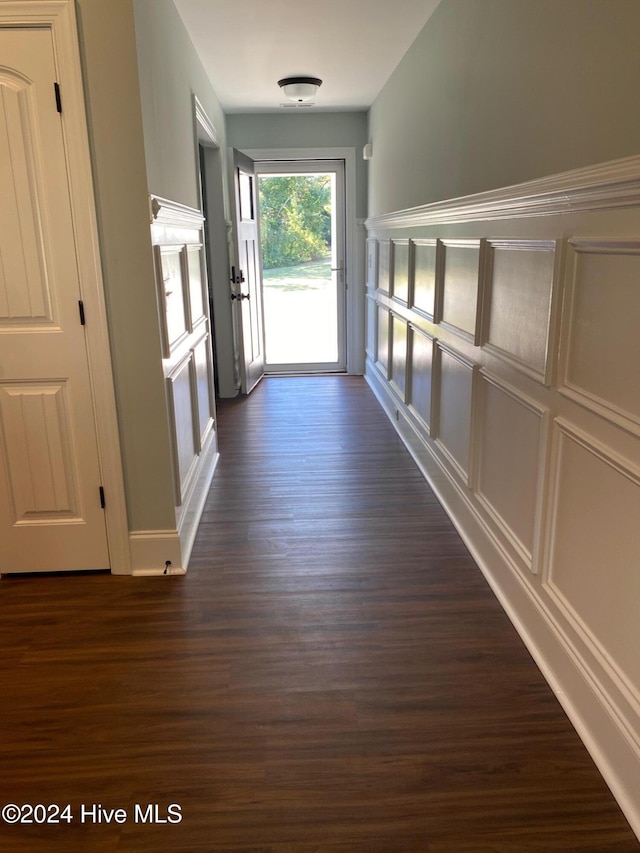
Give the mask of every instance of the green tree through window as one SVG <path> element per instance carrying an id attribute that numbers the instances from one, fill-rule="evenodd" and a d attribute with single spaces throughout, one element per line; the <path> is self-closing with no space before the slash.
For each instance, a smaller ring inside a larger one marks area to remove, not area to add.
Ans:
<path id="1" fill-rule="evenodd" d="M 304 175 L 270 176 L 262 175 L 258 180 L 260 208 L 261 242 L 263 268 L 270 269 L 295 265 L 327 257 L 331 252 L 331 175 Z"/>

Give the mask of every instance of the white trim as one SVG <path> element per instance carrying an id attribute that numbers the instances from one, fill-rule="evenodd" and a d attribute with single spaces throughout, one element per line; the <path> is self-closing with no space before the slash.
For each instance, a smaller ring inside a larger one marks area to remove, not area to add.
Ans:
<path id="1" fill-rule="evenodd" d="M 183 575 L 187 572 L 183 569 L 179 534 L 177 530 L 146 530 L 144 531 L 132 531 L 129 535 L 129 540 L 132 562 L 132 569 L 131 574 L 135 576 L 163 576 L 167 567 L 167 575 Z M 171 564 L 168 568 L 166 562 Z"/>
<path id="2" fill-rule="evenodd" d="M 364 346 L 363 332 L 365 324 L 365 309 L 363 296 L 363 251 L 365 234 L 360 232 L 356 215 L 356 148 L 346 147 L 316 148 L 242 149 L 242 152 L 255 161 L 294 160 L 345 160 L 345 235 L 346 267 L 345 272 L 346 302 L 346 366 L 348 374 L 362 374 L 364 366 L 363 352 Z"/>
<path id="3" fill-rule="evenodd" d="M 202 131 L 205 140 L 200 138 L 200 134 L 196 134 L 198 144 L 208 144 L 216 148 L 220 148 L 218 133 L 212 121 L 195 93 L 193 96 L 193 105 L 195 121 Z"/>
<path id="4" fill-rule="evenodd" d="M 80 284 L 86 314 L 92 321 L 86 325 L 86 338 L 102 483 L 107 498 L 105 516 L 111 573 L 129 574 L 131 568 L 126 504 L 112 367 L 97 226 L 93 182 L 74 4 L 73 0 L 0 0 L 0 26 L 50 27 L 55 50 L 58 81 L 61 85 L 63 100 L 61 117 Z"/>
<path id="5" fill-rule="evenodd" d="M 445 200 L 369 218 L 365 224 L 370 231 L 391 228 L 411 228 L 445 223 L 511 219 L 610 209 L 640 205 L 640 155 L 629 157 L 507 187 L 458 198 Z"/>
<path id="6" fill-rule="evenodd" d="M 209 491 L 220 457 L 217 444 L 217 432 L 212 429 L 208 434 L 200 454 L 198 470 L 184 499 L 178 529 L 181 546 L 182 565 L 186 571 L 194 544 L 199 524 Z"/>

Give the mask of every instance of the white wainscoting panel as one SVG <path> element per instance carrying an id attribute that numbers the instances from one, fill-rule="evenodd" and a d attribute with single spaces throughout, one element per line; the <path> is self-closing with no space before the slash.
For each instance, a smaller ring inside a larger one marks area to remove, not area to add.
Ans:
<path id="1" fill-rule="evenodd" d="M 469 483 L 471 439 L 471 431 L 474 364 L 460 354 L 438 342 L 436 364 L 436 385 L 437 391 L 434 422 L 434 432 L 438 444 L 465 484 Z"/>
<path id="2" fill-rule="evenodd" d="M 640 434 L 640 274 L 640 241 L 589 241 L 571 240 L 567 270 L 567 291 L 563 321 L 561 349 L 565 354 L 563 369 L 563 392 L 582 404 L 634 432 Z"/>
<path id="3" fill-rule="evenodd" d="M 441 315 L 438 319 L 446 326 L 474 343 L 479 343 L 479 289 L 481 284 L 480 265 L 481 242 L 476 240 L 471 241 L 455 240 L 443 240 L 444 254 L 443 294 Z"/>
<path id="4" fill-rule="evenodd" d="M 367 292 L 366 297 L 367 305 L 366 320 L 367 324 L 366 331 L 366 357 L 374 361 L 376 357 L 377 342 L 377 305 L 375 297 L 371 292 Z"/>
<path id="5" fill-rule="evenodd" d="M 381 240 L 378 245 L 377 287 L 383 293 L 389 296 L 390 292 L 391 264 L 391 245 L 390 240 Z"/>
<path id="6" fill-rule="evenodd" d="M 411 307 L 429 320 L 433 320 L 436 313 L 436 293 L 438 240 L 412 240 L 411 265 L 411 276 L 412 281 L 411 296 Z"/>
<path id="7" fill-rule="evenodd" d="M 378 241 L 374 239 L 366 239 L 367 263 L 367 280 L 366 278 L 367 287 L 375 289 L 377 285 L 378 275 Z"/>
<path id="8" fill-rule="evenodd" d="M 193 332 L 196 325 L 205 321 L 207 314 L 205 310 L 208 297 L 205 290 L 204 259 L 203 245 L 199 244 L 184 246 L 182 253 L 183 263 L 183 278 L 188 283 L 189 297 L 187 304 L 189 311 L 189 331 Z"/>
<path id="9" fill-rule="evenodd" d="M 404 400 L 406 391 L 407 354 L 408 334 L 408 329 L 406 321 L 392 313 L 392 353 L 391 374 L 390 378 L 392 383 L 400 397 Z"/>
<path id="10" fill-rule="evenodd" d="M 378 261 L 378 277 L 370 279 L 369 339 L 376 349 L 368 352 L 365 376 L 392 423 L 447 510 L 492 587 L 584 741 L 634 829 L 640 838 L 640 423 L 640 156 L 460 199 L 385 214 L 367 221 L 369 257 Z M 405 246 L 408 250 L 408 279 L 404 291 Z"/>
<path id="11" fill-rule="evenodd" d="M 392 276 L 392 294 L 393 298 L 407 304 L 409 297 L 409 239 L 392 240 L 393 273 Z"/>
<path id="12" fill-rule="evenodd" d="M 486 373 L 480 373 L 478 381 L 478 398 L 475 470 L 474 485 L 478 499 L 527 569 L 535 572 L 534 551 L 539 533 L 541 507 L 540 503 L 545 461 L 545 410 L 513 387 Z"/>
<path id="13" fill-rule="evenodd" d="M 209 351 L 211 347 L 210 335 L 206 334 L 193 348 L 193 357 L 194 375 L 196 386 L 197 418 L 198 429 L 196 433 L 198 441 L 197 448 L 199 452 L 205 444 L 208 433 L 214 426 L 215 411 L 213 398 L 210 392 L 213 380 L 211 359 L 209 357 Z"/>
<path id="14" fill-rule="evenodd" d="M 552 359 L 551 347 L 554 315 L 552 309 L 556 246 L 555 241 L 490 240 L 487 247 L 487 285 L 485 293 L 483 344 L 490 351 L 540 381 L 548 384 Z"/>
<path id="15" fill-rule="evenodd" d="M 377 326 L 376 349 L 376 362 L 380 370 L 388 377 L 389 365 L 390 329 L 390 314 L 387 308 L 379 305 L 377 311 Z"/>
<path id="16" fill-rule="evenodd" d="M 430 434 L 432 419 L 432 383 L 435 342 L 433 338 L 414 326 L 409 326 L 408 360 L 410 364 L 407 400 L 411 411 L 422 424 L 427 434 Z"/>
<path id="17" fill-rule="evenodd" d="M 640 707 L 640 657 L 637 639 L 640 596 L 640 537 L 637 532 L 640 515 L 640 470 L 563 419 L 554 423 L 554 470 L 549 555 L 545 573 L 545 585 L 559 597 L 591 643 L 603 652 L 631 689 Z"/>
<path id="18" fill-rule="evenodd" d="M 163 366 L 166 384 L 167 406 L 171 430 L 176 512 L 176 527 L 182 554 L 182 567 L 186 568 L 204 503 L 218 459 L 215 420 L 213 357 L 211 342 L 207 278 L 203 241 L 203 218 L 200 212 L 164 199 L 153 197 L 150 204 L 154 215 L 151 227 L 155 256 L 159 314 L 163 333 Z M 148 563 L 172 536 L 155 531 L 142 538 L 138 551 L 142 560 Z M 157 548 L 153 543 L 155 539 L 161 544 Z"/>

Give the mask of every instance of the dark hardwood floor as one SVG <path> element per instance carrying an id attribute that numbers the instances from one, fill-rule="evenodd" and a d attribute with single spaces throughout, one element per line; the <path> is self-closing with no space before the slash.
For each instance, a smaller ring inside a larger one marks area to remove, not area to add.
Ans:
<path id="1" fill-rule="evenodd" d="M 574 731 L 465 548 L 362 379 L 342 377 L 265 379 L 248 399 L 219 405 L 220 462 L 186 577 L 134 579 L 106 575 L 6 578 L 0 582 L 1 684 L 0 803 L 70 803 L 72 824 L 0 826 L 0 851 L 264 853 L 630 853 L 640 846 Z M 172 802 L 182 806 L 181 824 L 135 823 L 135 804 L 158 804 L 160 818 Z M 103 823 L 81 822 L 81 805 L 102 804 Z M 125 823 L 103 822 L 116 807 L 125 810 Z"/>

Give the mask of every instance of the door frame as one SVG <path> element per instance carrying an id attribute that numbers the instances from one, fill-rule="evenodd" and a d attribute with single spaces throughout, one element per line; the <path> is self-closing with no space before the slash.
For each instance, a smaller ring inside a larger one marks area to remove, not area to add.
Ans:
<path id="1" fill-rule="evenodd" d="M 102 484 L 106 494 L 105 521 L 111 573 L 116 574 L 131 574 L 131 561 L 125 492 L 105 300 L 101 266 L 95 202 L 74 0 L 0 0 L 0 27 L 16 27 L 22 29 L 47 27 L 51 30 L 56 59 L 57 81 L 60 85 L 63 99 L 61 118 L 76 253 L 81 293 L 87 317 L 91 320 L 85 327 L 87 355 Z"/>
<path id="2" fill-rule="evenodd" d="M 345 287 L 346 291 L 345 320 L 346 357 L 347 374 L 364 374 L 364 338 L 365 316 L 364 281 L 365 235 L 364 222 L 356 219 L 356 149 L 351 147 L 336 147 L 332 148 L 251 149 L 242 147 L 241 151 L 256 161 L 299 160 L 303 161 L 318 160 L 343 160 L 345 165 Z"/>
<path id="3" fill-rule="evenodd" d="M 300 363 L 294 362 L 266 365 L 266 328 L 264 316 L 264 280 L 262 280 L 261 294 L 263 323 L 263 338 L 265 349 L 265 373 L 271 375 L 294 373 L 309 373 L 346 372 L 346 293 L 346 269 L 347 265 L 346 250 L 346 165 L 343 159 L 323 160 L 298 158 L 292 161 L 279 160 L 273 161 L 255 161 L 256 189 L 258 200 L 258 213 L 261 218 L 259 199 L 259 177 L 277 174 L 288 175 L 335 174 L 336 204 L 332 214 L 332 231 L 335 225 L 335 244 L 332 248 L 332 254 L 339 248 L 335 262 L 338 266 L 332 269 L 336 271 L 337 301 L 337 358 L 335 363 Z"/>

